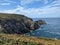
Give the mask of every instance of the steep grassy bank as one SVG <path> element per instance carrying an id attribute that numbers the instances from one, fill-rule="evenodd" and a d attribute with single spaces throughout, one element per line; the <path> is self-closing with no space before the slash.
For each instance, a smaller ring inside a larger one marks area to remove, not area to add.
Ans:
<path id="1" fill-rule="evenodd" d="M 2 34 L 1 32 L 0 37 L 0 45 L 60 45 L 60 40 L 57 40 L 45 38 L 39 38 L 31 36 L 22 35 L 18 34 Z"/>

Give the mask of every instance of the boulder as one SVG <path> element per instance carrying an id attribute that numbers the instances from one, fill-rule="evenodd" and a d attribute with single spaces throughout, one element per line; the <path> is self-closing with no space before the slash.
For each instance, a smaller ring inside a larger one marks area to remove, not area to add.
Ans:
<path id="1" fill-rule="evenodd" d="M 3 29 L 2 29 L 4 33 L 14 34 L 14 33 L 18 34 L 22 34 L 30 32 L 31 30 L 35 30 L 39 28 L 40 28 L 41 25 L 46 23 L 44 22 L 46 21 L 40 20 L 34 22 L 31 18 L 30 18 L 23 15 L 17 14 L 10 14 L 0 13 L 0 24 Z"/>

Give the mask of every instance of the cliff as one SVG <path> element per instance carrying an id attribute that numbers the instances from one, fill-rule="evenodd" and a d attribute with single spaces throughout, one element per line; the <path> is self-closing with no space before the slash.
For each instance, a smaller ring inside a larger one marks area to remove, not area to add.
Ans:
<path id="1" fill-rule="evenodd" d="M 0 29 L 2 29 L 2 32 L 11 34 L 18 33 L 16 34 L 21 34 L 28 33 L 29 32 L 37 29 L 40 28 L 41 25 L 46 23 L 45 22 L 45 21 L 42 20 L 36 21 L 35 22 L 30 18 L 23 15 L 17 14 L 12 14 L 0 13 Z"/>

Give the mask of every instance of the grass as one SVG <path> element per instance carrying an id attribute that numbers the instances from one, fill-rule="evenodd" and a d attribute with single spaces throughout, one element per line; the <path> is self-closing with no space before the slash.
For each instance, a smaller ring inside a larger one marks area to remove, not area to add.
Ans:
<path id="1" fill-rule="evenodd" d="M 26 16 L 19 14 L 12 14 L 4 13 L 0 13 L 0 19 L 12 19 L 21 20 L 22 17 L 28 18 Z"/>
<path id="2" fill-rule="evenodd" d="M 56 40 L 52 39 L 44 38 L 41 37 L 41 38 L 30 36 L 23 35 L 17 34 L 2 34 L 1 32 L 0 37 L 0 45 L 60 45 L 60 40 Z"/>

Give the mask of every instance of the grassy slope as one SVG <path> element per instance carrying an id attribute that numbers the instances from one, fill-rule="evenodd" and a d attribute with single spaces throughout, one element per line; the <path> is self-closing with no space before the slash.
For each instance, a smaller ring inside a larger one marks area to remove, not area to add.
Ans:
<path id="1" fill-rule="evenodd" d="M 21 17 L 24 17 L 29 18 L 25 16 L 20 14 L 12 14 L 4 13 L 0 13 L 0 19 L 12 19 L 21 20 L 22 18 Z M 20 16 L 20 15 L 21 15 L 22 16 Z"/>
<path id="2" fill-rule="evenodd" d="M 57 40 L 45 38 L 39 38 L 31 36 L 22 35 L 16 34 L 0 34 L 0 45 L 60 45 L 60 40 Z"/>

